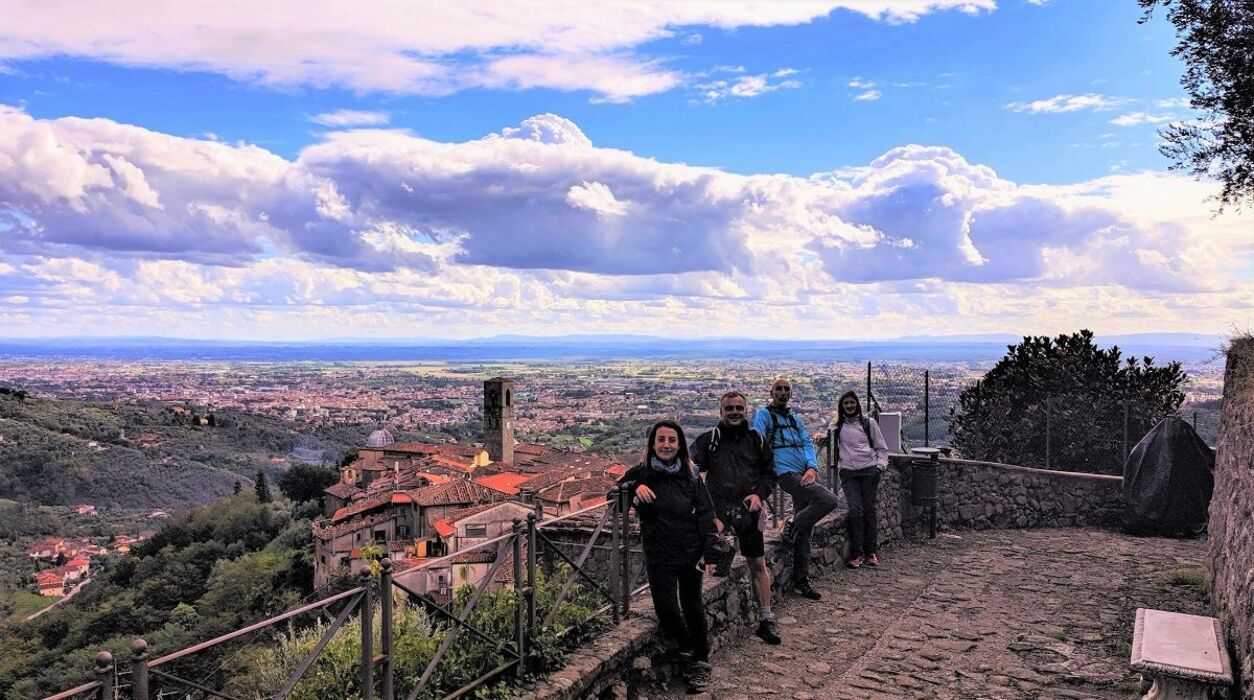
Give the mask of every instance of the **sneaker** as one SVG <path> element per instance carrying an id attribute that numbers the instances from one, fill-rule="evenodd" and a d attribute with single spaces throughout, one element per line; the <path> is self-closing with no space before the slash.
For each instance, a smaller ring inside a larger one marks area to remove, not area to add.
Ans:
<path id="1" fill-rule="evenodd" d="M 794 523 L 792 519 L 788 519 L 784 524 L 782 529 L 781 540 L 785 546 L 790 546 L 793 544 L 794 536 Z"/>
<path id="2" fill-rule="evenodd" d="M 684 679 L 691 693 L 701 693 L 706 691 L 710 686 L 712 679 L 712 667 L 708 662 L 700 661 L 696 661 L 687 666 L 684 670 Z"/>
<path id="3" fill-rule="evenodd" d="M 821 600 L 822 595 L 811 586 L 808 581 L 796 582 L 794 587 L 797 592 L 804 597 L 811 600 Z"/>
<path id="4" fill-rule="evenodd" d="M 846 565 L 848 568 L 855 569 L 859 568 L 864 564 L 864 558 L 860 555 L 847 560 Z"/>
<path id="5" fill-rule="evenodd" d="M 781 644 L 781 639 L 778 626 L 774 619 L 765 619 L 760 622 L 756 632 L 757 636 L 768 644 L 775 645 Z"/>
<path id="6" fill-rule="evenodd" d="M 878 567 L 880 563 L 879 557 L 875 553 L 871 553 L 873 554 L 868 555 L 865 562 L 867 566 L 872 567 Z"/>

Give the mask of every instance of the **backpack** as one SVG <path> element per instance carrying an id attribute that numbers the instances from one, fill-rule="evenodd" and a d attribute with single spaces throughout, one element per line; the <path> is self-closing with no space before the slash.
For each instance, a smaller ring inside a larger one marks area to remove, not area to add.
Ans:
<path id="1" fill-rule="evenodd" d="M 781 425 L 778 420 L 779 416 L 773 406 L 766 406 L 771 419 L 771 425 L 766 436 L 767 442 L 771 445 L 773 450 L 781 448 L 786 448 L 801 447 L 803 443 L 790 444 L 786 443 L 777 445 L 775 441 L 775 437 Z M 787 426 L 795 430 L 800 434 L 800 428 L 793 413 L 790 411 L 787 416 L 788 420 Z"/>
<path id="2" fill-rule="evenodd" d="M 716 426 L 712 431 L 710 442 L 707 448 L 707 454 L 712 455 L 716 453 L 721 435 L 719 428 Z M 749 427 L 749 432 L 756 436 L 757 447 L 760 453 L 766 443 L 761 433 Z"/>
<path id="3" fill-rule="evenodd" d="M 867 438 L 868 444 L 872 449 L 876 449 L 870 426 L 870 419 L 863 415 L 859 415 L 858 418 L 862 428 Z M 832 448 L 834 456 L 833 467 L 837 466 L 839 462 L 839 428 L 833 436 L 832 443 Z"/>

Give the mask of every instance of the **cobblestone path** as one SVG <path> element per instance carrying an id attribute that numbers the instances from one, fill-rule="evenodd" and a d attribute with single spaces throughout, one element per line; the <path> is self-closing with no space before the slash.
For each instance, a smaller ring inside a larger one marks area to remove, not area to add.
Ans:
<path id="1" fill-rule="evenodd" d="M 898 542 L 886 550 L 880 569 L 841 570 L 815 582 L 825 599 L 816 603 L 792 595 L 777 610 L 784 638 L 782 646 L 766 646 L 750 633 L 742 641 L 714 653 L 715 679 L 708 697 L 723 700 L 765 698 L 897 700 L 902 698 L 975 699 L 1133 698 L 1137 687 L 1137 677 L 1127 669 L 1135 607 L 1153 607 L 1197 614 L 1209 614 L 1201 589 L 1179 570 L 1202 566 L 1206 541 L 1135 538 L 1094 528 L 944 533 L 935 540 Z M 689 697 L 676 685 L 651 698 Z"/>

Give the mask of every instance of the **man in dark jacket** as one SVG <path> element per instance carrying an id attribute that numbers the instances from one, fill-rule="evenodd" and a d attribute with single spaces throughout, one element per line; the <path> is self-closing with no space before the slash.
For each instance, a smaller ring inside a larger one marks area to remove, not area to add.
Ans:
<path id="1" fill-rule="evenodd" d="M 763 504 L 774 488 L 775 476 L 772 451 L 763 436 L 749 427 L 746 397 L 739 392 L 730 391 L 720 399 L 720 422 L 717 427 L 698 436 L 693 445 L 691 457 L 706 476 L 706 481 L 718 517 L 735 532 L 741 551 L 749 564 L 760 608 L 757 635 L 770 644 L 779 644 L 781 640 L 771 607 L 771 578 L 766 564 L 763 534 L 759 524 Z"/>

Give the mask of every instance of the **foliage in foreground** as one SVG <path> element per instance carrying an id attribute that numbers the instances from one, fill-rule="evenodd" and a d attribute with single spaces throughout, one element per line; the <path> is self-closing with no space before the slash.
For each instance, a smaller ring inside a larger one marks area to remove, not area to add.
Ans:
<path id="1" fill-rule="evenodd" d="M 419 698 L 439 698 L 471 682 L 511 659 L 514 653 L 514 610 L 519 594 L 510 588 L 484 594 L 467 622 L 491 639 L 501 640 L 501 648 L 463 630 L 433 672 L 429 686 Z M 360 668 L 361 633 L 360 616 L 355 616 L 338 631 L 290 696 L 295 700 L 361 697 Z M 396 696 L 407 698 L 452 627 L 440 616 L 413 605 L 399 604 L 394 611 L 394 669 Z M 266 697 L 278 693 L 303 658 L 313 649 L 329 625 L 323 621 L 310 627 L 289 629 L 274 646 L 253 657 L 251 677 L 241 678 L 226 692 L 236 696 Z M 562 604 L 552 625 L 534 635 L 529 654 L 534 672 L 544 673 L 559 667 L 566 652 L 601 629 L 597 621 L 585 623 L 595 610 L 595 601 L 577 584 L 572 595 Z M 537 581 L 537 625 L 556 601 L 560 586 L 541 575 Z M 486 682 L 470 697 L 491 698 L 507 696 L 509 676 L 499 676 Z M 463 610 L 474 591 L 470 585 L 459 589 L 452 609 Z M 378 609 L 374 621 L 375 651 L 379 649 Z M 569 569 L 562 567 L 554 580 L 560 581 Z"/>
<path id="2" fill-rule="evenodd" d="M 1119 348 L 1101 349 L 1095 344 L 1092 331 L 1084 330 L 1070 335 L 1027 337 L 1017 345 L 1009 346 L 1007 354 L 980 380 L 960 393 L 958 406 L 951 409 L 951 443 L 967 458 L 1038 467 L 1046 467 L 1047 437 L 1051 469 L 1121 475 L 1125 458 L 1123 437 L 1126 414 L 1129 450 L 1154 424 L 1175 412 L 1185 397 L 1181 389 L 1188 377 L 1177 361 L 1157 367 L 1151 358 L 1123 358 Z"/>

